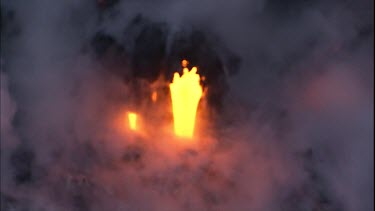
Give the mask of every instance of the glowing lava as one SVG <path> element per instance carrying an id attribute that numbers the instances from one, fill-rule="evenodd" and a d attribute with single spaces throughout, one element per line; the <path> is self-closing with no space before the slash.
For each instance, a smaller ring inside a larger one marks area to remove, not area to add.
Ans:
<path id="1" fill-rule="evenodd" d="M 129 128 L 134 131 L 137 130 L 137 114 L 132 112 L 129 112 L 128 114 Z"/>
<path id="2" fill-rule="evenodd" d="M 152 101 L 155 102 L 157 101 L 157 96 L 158 98 L 157 93 L 156 91 L 153 91 L 151 97 Z"/>
<path id="3" fill-rule="evenodd" d="M 197 72 L 197 68 L 193 67 L 190 72 L 187 66 L 188 62 L 185 60 L 182 61 L 183 70 L 183 74 L 181 77 L 178 72 L 174 73 L 173 81 L 170 85 L 172 104 L 173 115 L 174 123 L 174 127 L 175 135 L 180 137 L 187 138 L 192 138 L 193 136 L 197 110 L 199 101 L 201 97 L 203 92 L 200 83 L 200 76 Z"/>

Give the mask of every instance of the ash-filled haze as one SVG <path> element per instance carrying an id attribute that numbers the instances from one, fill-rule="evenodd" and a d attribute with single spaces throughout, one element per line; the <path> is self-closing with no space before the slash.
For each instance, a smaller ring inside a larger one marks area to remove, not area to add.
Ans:
<path id="1" fill-rule="evenodd" d="M 1 211 L 147 211 L 370 211 L 374 209 L 374 149 L 373 70 L 374 2 L 370 0 L 284 0 L 239 0 L 235 1 L 213 0 L 80 0 L 28 0 L 1 0 L 1 7 Z M 199 105 L 194 146 L 180 146 L 170 132 L 172 117 L 168 85 L 175 71 L 179 71 L 181 59 L 187 59 L 205 79 L 202 83 L 205 93 Z M 137 131 L 126 130 L 124 122 L 127 112 L 137 112 Z M 151 101 L 151 91 L 157 91 L 157 103 Z"/>

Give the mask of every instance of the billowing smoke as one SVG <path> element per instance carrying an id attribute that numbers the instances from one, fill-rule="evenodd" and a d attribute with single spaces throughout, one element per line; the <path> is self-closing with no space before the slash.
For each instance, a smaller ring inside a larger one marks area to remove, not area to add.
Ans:
<path id="1" fill-rule="evenodd" d="M 373 1 L 300 1 L 254 0 L 250 1 L 168 0 L 145 1 L 121 0 L 47 1 L 37 0 L 31 1 L 3 0 L 1 8 L 1 210 L 99 210 L 225 210 L 296 211 L 305 210 L 354 211 L 374 209 L 373 156 Z M 175 71 L 179 71 L 181 59 L 187 59 L 207 79 L 202 83 L 208 93 L 202 104 L 201 144 L 195 148 L 178 148 L 165 137 L 157 135 L 171 118 L 168 103 L 152 104 L 149 97 L 152 90 L 157 90 L 164 103 L 169 99 L 167 85 Z M 117 119 L 128 109 L 142 113 L 153 135 L 124 135 L 118 131 Z"/>

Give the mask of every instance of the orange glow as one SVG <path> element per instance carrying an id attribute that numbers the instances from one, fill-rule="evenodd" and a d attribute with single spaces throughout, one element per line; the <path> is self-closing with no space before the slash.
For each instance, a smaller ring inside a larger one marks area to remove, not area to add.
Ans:
<path id="1" fill-rule="evenodd" d="M 183 68 L 186 68 L 189 63 L 187 60 L 182 60 L 181 64 Z"/>
<path id="2" fill-rule="evenodd" d="M 194 133 L 194 128 L 195 124 L 196 114 L 199 102 L 203 92 L 200 83 L 200 75 L 196 73 L 198 68 L 194 67 L 190 70 L 185 66 L 189 63 L 185 60 L 182 61 L 183 70 L 183 74 L 181 77 L 178 72 L 174 73 L 173 81 L 170 85 L 172 104 L 173 115 L 174 123 L 174 127 L 175 135 L 180 137 L 187 138 L 192 138 Z"/>
<path id="3" fill-rule="evenodd" d="M 130 129 L 135 131 L 136 129 L 137 131 L 137 114 L 132 112 L 129 112 L 128 115 L 129 127 Z"/>
<path id="4" fill-rule="evenodd" d="M 157 93 L 156 91 L 153 91 L 151 97 L 152 101 L 155 102 L 157 101 L 157 96 L 158 98 Z"/>

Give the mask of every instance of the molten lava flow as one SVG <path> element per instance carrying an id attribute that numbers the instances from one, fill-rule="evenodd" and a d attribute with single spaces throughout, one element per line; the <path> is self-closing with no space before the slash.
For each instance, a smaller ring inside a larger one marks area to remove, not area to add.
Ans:
<path id="1" fill-rule="evenodd" d="M 129 126 L 131 130 L 136 130 L 137 128 L 137 114 L 132 112 L 129 112 L 128 115 Z"/>
<path id="2" fill-rule="evenodd" d="M 197 109 L 199 101 L 202 95 L 202 88 L 200 84 L 200 76 L 196 73 L 198 68 L 193 67 L 190 72 L 187 66 L 187 61 L 183 59 L 182 63 L 183 69 L 183 75 L 180 77 L 179 73 L 174 73 L 173 81 L 170 85 L 174 123 L 174 130 L 176 135 L 180 137 L 188 138 L 192 138 L 194 130 Z"/>

